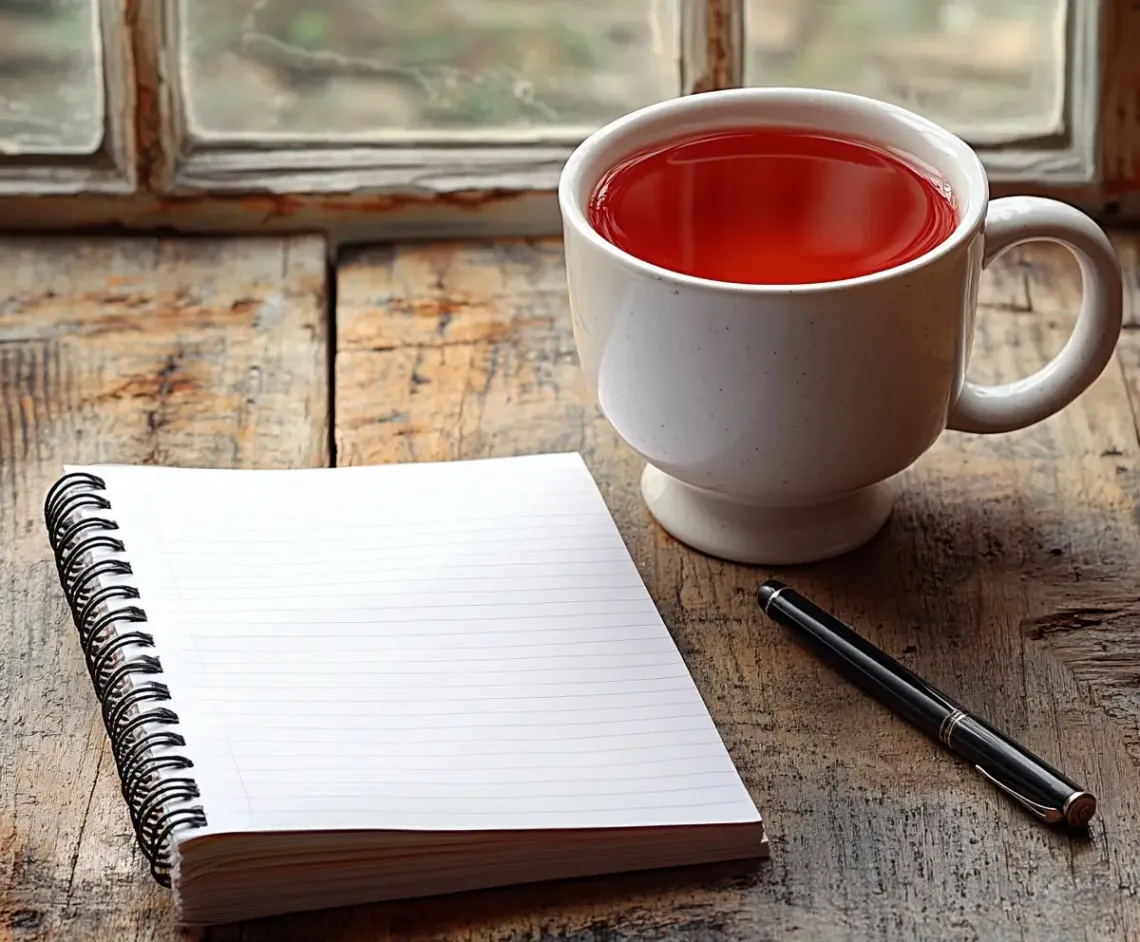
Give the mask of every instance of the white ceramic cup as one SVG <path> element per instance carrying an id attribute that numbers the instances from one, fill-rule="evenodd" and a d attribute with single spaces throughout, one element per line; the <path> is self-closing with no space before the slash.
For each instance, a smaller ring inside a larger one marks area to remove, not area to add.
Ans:
<path id="1" fill-rule="evenodd" d="M 1027 196 L 988 200 L 988 179 L 977 155 L 955 135 L 906 110 L 856 95 L 803 89 L 738 89 L 674 99 L 629 114 L 594 133 L 575 151 L 564 168 L 559 188 L 573 328 L 582 368 L 602 411 L 623 439 L 647 461 L 641 488 L 651 514 L 676 538 L 706 553 L 742 562 L 777 565 L 815 561 L 853 549 L 875 535 L 889 517 L 894 493 L 892 478 L 921 456 L 946 428 L 978 433 L 1008 432 L 1041 421 L 1066 406 L 1095 380 L 1111 358 L 1123 319 L 1120 267 L 1105 233 L 1087 216 L 1063 203 Z M 602 173 L 638 149 L 690 133 L 764 124 L 806 127 L 883 145 L 909 156 L 948 183 L 960 221 L 950 237 L 925 255 L 886 271 L 837 282 L 774 286 L 717 282 L 666 270 L 620 251 L 591 227 L 585 210 Z M 1002 251 L 1029 240 L 1050 240 L 1068 246 L 1081 266 L 1084 297 L 1073 335 L 1058 356 L 1030 377 L 999 387 L 972 383 L 966 378 L 981 271 Z"/>

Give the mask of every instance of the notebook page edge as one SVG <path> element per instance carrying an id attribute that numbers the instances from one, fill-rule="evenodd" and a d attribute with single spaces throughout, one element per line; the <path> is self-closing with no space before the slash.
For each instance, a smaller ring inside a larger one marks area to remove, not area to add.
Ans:
<path id="1" fill-rule="evenodd" d="M 404 469 L 402 473 L 415 473 L 407 469 L 426 469 L 518 463 L 545 463 L 566 462 L 586 466 L 579 451 L 563 451 L 520 455 L 414 462 L 390 462 L 377 464 L 330 467 L 279 468 L 224 468 L 189 465 L 148 465 L 112 462 L 81 465 L 63 464 L 64 473 L 106 471 L 111 473 L 124 472 L 149 476 L 171 474 L 204 474 L 221 476 L 240 475 L 298 476 L 309 475 L 366 475 L 394 469 Z"/>

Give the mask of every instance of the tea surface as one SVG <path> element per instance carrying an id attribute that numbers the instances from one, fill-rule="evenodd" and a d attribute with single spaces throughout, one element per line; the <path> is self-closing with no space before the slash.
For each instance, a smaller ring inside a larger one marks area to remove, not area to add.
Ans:
<path id="1" fill-rule="evenodd" d="M 588 212 L 590 223 L 604 238 L 633 256 L 672 271 L 719 281 L 761 284 L 798 284 L 837 281 L 885 270 L 921 256 L 949 237 L 958 223 L 955 210 L 938 185 L 897 155 L 868 144 L 801 129 L 763 127 L 707 132 L 667 142 L 627 158 L 606 172 L 592 196 Z"/>

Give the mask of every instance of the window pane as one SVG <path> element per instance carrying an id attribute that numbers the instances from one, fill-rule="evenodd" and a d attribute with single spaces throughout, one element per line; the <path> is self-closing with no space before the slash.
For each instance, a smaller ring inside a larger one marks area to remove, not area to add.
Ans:
<path id="1" fill-rule="evenodd" d="M 473 130 L 595 125 L 643 104 L 676 95 L 679 89 L 677 0 L 336 0 L 182 0 L 182 30 L 191 127 L 199 133 L 379 134 L 420 130 Z"/>
<path id="2" fill-rule="evenodd" d="M 842 89 L 890 101 L 921 113 L 964 134 L 1026 134 L 1060 130 L 1063 89 L 1065 0 L 746 0 L 746 81 L 753 85 L 795 85 Z"/>
<path id="3" fill-rule="evenodd" d="M 10 154 L 36 153 L 89 154 L 97 150 L 103 138 L 104 102 L 101 42 L 98 29 L 97 0 L 1 0 L 0 5 L 0 152 Z"/>

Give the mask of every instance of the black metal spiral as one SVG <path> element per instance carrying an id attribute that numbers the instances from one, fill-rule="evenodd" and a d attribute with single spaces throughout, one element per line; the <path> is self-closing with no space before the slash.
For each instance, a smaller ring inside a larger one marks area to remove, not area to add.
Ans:
<path id="1" fill-rule="evenodd" d="M 65 475 L 52 487 L 45 500 L 45 517 L 61 583 L 75 623 L 112 748 L 139 847 L 148 860 L 155 880 L 169 887 L 173 836 L 183 829 L 206 826 L 203 807 L 191 803 L 200 796 L 197 784 L 186 772 L 194 766 L 191 760 L 177 751 L 187 744 L 176 728 L 180 718 L 164 703 L 170 700 L 169 688 L 161 682 L 162 666 L 157 655 L 141 652 L 155 647 L 152 635 L 138 626 L 147 623 L 147 614 L 137 603 L 139 591 L 121 580 L 133 573 L 123 556 L 126 547 L 117 534 L 118 524 L 102 514 L 112 508 L 104 494 L 105 482 L 94 474 L 79 472 Z"/>

